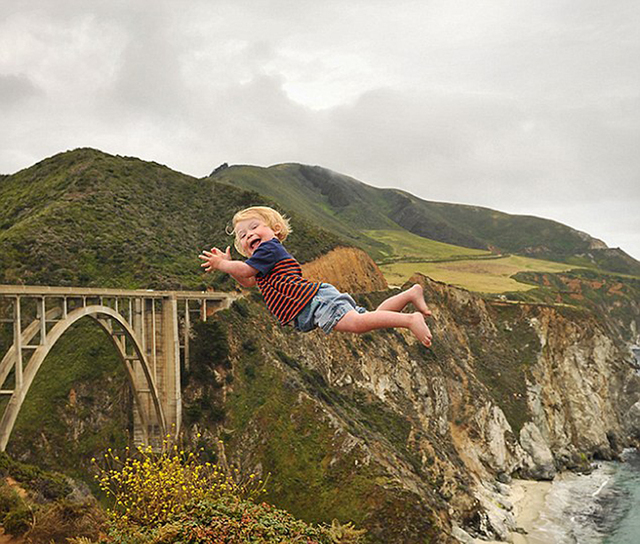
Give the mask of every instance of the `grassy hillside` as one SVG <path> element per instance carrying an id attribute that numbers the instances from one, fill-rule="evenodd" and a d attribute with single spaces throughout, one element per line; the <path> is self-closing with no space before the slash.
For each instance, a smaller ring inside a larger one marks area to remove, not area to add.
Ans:
<path id="1" fill-rule="evenodd" d="M 230 185 L 254 191 L 278 203 L 283 208 L 295 213 L 309 221 L 335 233 L 352 244 L 362 248 L 376 259 L 389 252 L 391 248 L 364 233 L 365 229 L 399 229 L 397 225 L 381 213 L 378 208 L 381 203 L 374 200 L 371 204 L 364 204 L 375 194 L 369 187 L 354 180 L 348 184 L 341 183 L 344 177 L 321 169 L 322 174 L 326 177 L 336 176 L 336 183 L 330 188 L 318 184 L 314 174 L 315 168 L 294 164 L 285 164 L 266 168 L 250 166 L 233 166 L 219 171 L 209 178 Z M 360 203 L 361 209 L 354 208 L 354 203 Z"/>
<path id="2" fill-rule="evenodd" d="M 347 176 L 341 175 L 322 168 L 295 164 L 284 164 L 265 168 L 238 166 L 215 171 L 210 179 L 256 191 L 280 203 L 286 208 L 294 209 L 310 220 L 340 235 L 366 250 L 378 261 L 398 252 L 394 245 L 401 233 L 408 232 L 427 239 L 457 246 L 499 253 L 512 253 L 584 266 L 590 266 L 627 274 L 640 275 L 640 263 L 618 249 L 607 248 L 603 243 L 586 234 L 554 221 L 529 216 L 511 215 L 482 207 L 426 201 L 400 190 L 374 188 Z M 394 241 L 376 238 L 376 231 L 398 231 Z"/>
<path id="3" fill-rule="evenodd" d="M 492 255 L 489 251 L 472 249 L 439 242 L 422 237 L 403 230 L 372 230 L 364 231 L 369 237 L 374 238 L 386 244 L 390 249 L 389 253 L 384 253 L 380 263 L 399 261 L 435 261 L 452 260 L 468 258 L 486 257 Z"/>
<path id="4" fill-rule="evenodd" d="M 225 227 L 235 211 L 250 205 L 271 203 L 260 195 L 209 180 L 200 180 L 174 171 L 164 166 L 126 157 L 113 156 L 91 149 L 79 149 L 52 157 L 0 181 L 0 283 L 14 283 L 143 288 L 183 288 L 200 289 L 221 278 L 202 275 L 197 256 L 201 250 L 215 245 L 223 247 L 233 243 L 225 233 Z M 310 260 L 338 245 L 337 237 L 299 220 L 299 215 L 291 214 L 294 232 L 288 244 L 301 261 Z"/>

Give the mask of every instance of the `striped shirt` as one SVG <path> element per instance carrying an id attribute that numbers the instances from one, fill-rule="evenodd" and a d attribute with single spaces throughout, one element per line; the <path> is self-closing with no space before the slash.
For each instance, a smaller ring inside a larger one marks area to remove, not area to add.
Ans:
<path id="1" fill-rule="evenodd" d="M 256 283 L 262 295 L 269 310 L 277 318 L 281 325 L 285 325 L 295 318 L 304 307 L 316 294 L 320 286 L 320 283 L 308 281 L 302 277 L 302 270 L 299 263 L 288 253 L 276 237 L 271 240 L 261 243 L 250 258 L 244 262 L 259 271 L 256 277 Z"/>

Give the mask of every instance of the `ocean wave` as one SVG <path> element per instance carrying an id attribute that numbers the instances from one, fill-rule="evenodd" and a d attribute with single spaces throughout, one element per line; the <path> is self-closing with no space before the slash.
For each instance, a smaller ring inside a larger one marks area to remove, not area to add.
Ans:
<path id="1" fill-rule="evenodd" d="M 640 540 L 640 454 L 634 450 L 628 450 L 623 456 L 623 462 L 602 462 L 589 475 L 581 475 L 566 473 L 559 476 L 554 481 L 547 496 L 545 505 L 539 516 L 536 526 L 528 535 L 528 540 L 533 543 L 558 544 L 637 544 Z"/>

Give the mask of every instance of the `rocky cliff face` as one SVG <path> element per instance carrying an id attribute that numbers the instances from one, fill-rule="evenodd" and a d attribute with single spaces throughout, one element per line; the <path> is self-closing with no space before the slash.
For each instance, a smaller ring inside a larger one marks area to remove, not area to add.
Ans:
<path id="1" fill-rule="evenodd" d="M 469 292 L 416 276 L 411 280 L 422 285 L 433 312 L 434 346 L 427 351 L 404 331 L 378 331 L 360 336 L 316 331 L 305 335 L 277 327 L 257 297 L 242 301 L 216 318 L 223 324 L 231 364 L 217 370 L 226 415 L 222 426 L 226 457 L 252 472 L 271 473 L 269 500 L 310 521 L 351 520 L 368 530 L 372 542 L 452 542 L 465 533 L 504 540 L 514 527 L 510 507 L 502 492 L 511 475 L 550 480 L 559 469 L 574 467 L 591 458 L 610 458 L 633 440 L 634 403 L 640 398 L 640 384 L 630 354 L 592 314 L 562 306 L 487 301 Z M 360 295 L 359 302 L 373 309 L 389 292 Z M 221 429 L 212 426 L 203 433 L 213 441 Z M 192 427 L 202 431 L 206 421 Z"/>
<path id="2" fill-rule="evenodd" d="M 367 292 L 384 290 L 388 287 L 384 276 L 375 263 L 364 251 L 351 247 L 339 247 L 326 254 L 302 266 L 304 276 L 314 281 L 321 281 L 333 284 L 341 291 L 352 292 Z"/>

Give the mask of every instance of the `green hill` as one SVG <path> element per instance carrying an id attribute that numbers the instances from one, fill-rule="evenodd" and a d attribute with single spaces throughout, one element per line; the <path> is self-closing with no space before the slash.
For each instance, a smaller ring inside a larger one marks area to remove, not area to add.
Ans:
<path id="1" fill-rule="evenodd" d="M 627 274 L 640 275 L 640 263 L 618 249 L 607 248 L 605 244 L 589 235 L 554 221 L 530 216 L 513 215 L 481 207 L 427 201 L 400 190 L 375 188 L 354 179 L 320 167 L 295 164 L 283 164 L 265 168 L 246 166 L 234 166 L 215 170 L 209 178 L 231 185 L 253 190 L 278 202 L 285 208 L 295 210 L 305 217 L 368 251 L 376 260 L 381 261 L 394 254 L 395 244 L 376 235 L 376 231 L 396 231 L 395 239 L 407 231 L 423 238 L 460 247 L 499 253 L 511 253 L 583 266 L 595 267 Z M 396 251 L 395 257 L 409 257 Z"/>
<path id="2" fill-rule="evenodd" d="M 203 276 L 196 256 L 204 248 L 232 245 L 232 239 L 225 234 L 225 227 L 236 210 L 255 204 L 274 204 L 262 196 L 209 179 L 198 179 L 173 171 L 165 166 L 128 157 L 113 156 L 91 149 L 78 149 L 46 159 L 31 167 L 0 179 L 0 283 L 15 283 L 138 288 L 204 288 L 205 282 L 224 281 L 220 276 Z M 288 243 L 302 261 L 309 260 L 335 247 L 339 241 L 337 237 L 299 220 L 297 214 L 291 214 L 295 232 Z"/>

